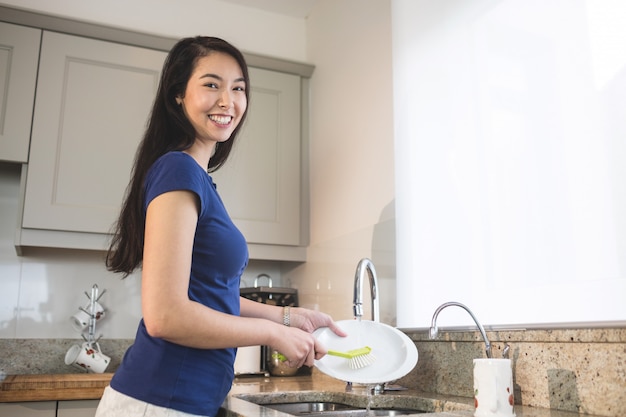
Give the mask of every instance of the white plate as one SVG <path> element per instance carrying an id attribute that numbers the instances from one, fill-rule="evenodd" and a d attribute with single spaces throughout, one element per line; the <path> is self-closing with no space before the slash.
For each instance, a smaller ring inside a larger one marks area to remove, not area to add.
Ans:
<path id="1" fill-rule="evenodd" d="M 332 377 L 348 382 L 363 384 L 376 384 L 394 381 L 409 373 L 417 363 L 418 357 L 418 352 L 414 343 L 408 336 L 397 329 L 385 324 L 366 320 L 346 320 L 337 322 L 338 326 L 349 335 L 345 337 L 338 336 L 328 328 L 317 329 L 313 334 L 327 349 L 342 351 L 346 351 L 367 346 L 373 348 L 371 353 L 376 359 L 373 364 L 360 369 L 351 369 L 348 359 L 327 355 L 315 362 L 316 367 L 322 372 Z"/>

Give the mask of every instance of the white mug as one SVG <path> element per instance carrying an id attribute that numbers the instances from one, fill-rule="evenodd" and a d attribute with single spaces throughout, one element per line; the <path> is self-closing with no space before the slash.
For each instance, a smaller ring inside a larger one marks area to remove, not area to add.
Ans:
<path id="1" fill-rule="evenodd" d="M 105 311 L 102 305 L 95 301 L 94 306 L 94 311 L 91 311 L 91 303 L 87 305 L 84 309 L 80 309 L 77 313 L 70 317 L 70 320 L 74 329 L 77 331 L 81 332 L 88 327 L 91 314 L 95 314 L 96 321 L 100 320 L 105 315 Z"/>
<path id="2" fill-rule="evenodd" d="M 66 353 L 65 360 L 66 365 L 70 365 L 82 370 L 92 373 L 103 373 L 106 369 L 110 362 L 110 357 L 102 353 L 98 344 L 86 342 L 81 345 L 72 345 Z"/>
<path id="3" fill-rule="evenodd" d="M 475 417 L 514 417 L 514 400 L 512 370 L 510 359 L 474 359 L 474 371 L 473 369 L 474 381 Z"/>

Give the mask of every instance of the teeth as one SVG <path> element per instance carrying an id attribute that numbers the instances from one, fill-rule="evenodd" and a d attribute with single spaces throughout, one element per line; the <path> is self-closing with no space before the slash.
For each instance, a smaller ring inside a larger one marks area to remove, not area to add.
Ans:
<path id="1" fill-rule="evenodd" d="M 232 117 L 228 116 L 209 115 L 209 118 L 213 121 L 219 124 L 228 124 L 232 119 Z"/>

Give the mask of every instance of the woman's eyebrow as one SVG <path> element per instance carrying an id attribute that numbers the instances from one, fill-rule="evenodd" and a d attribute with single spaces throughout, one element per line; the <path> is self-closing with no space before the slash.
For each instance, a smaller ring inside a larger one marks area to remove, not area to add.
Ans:
<path id="1" fill-rule="evenodd" d="M 223 80 L 222 77 L 216 74 L 210 73 L 208 73 L 201 76 L 200 75 L 200 79 L 205 78 L 214 78 L 219 80 Z"/>

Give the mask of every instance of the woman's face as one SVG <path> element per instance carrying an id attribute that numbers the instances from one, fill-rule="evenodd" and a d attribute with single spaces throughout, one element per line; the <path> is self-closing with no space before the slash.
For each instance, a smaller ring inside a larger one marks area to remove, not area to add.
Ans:
<path id="1" fill-rule="evenodd" d="M 239 65 L 235 59 L 227 54 L 219 52 L 212 52 L 206 56 L 199 58 L 186 86 L 184 97 L 176 97 L 177 101 L 182 107 L 186 116 L 195 129 L 196 135 L 196 141 L 215 143 L 227 141 L 239 123 L 247 107 L 246 86 L 243 74 Z"/>

